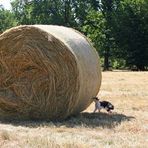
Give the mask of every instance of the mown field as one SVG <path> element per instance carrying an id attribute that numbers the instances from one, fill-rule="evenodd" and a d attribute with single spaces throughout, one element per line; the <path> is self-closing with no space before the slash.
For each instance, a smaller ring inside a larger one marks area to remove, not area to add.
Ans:
<path id="1" fill-rule="evenodd" d="M 148 148 L 148 72 L 103 72 L 102 75 L 103 78 L 100 93 L 97 95 L 103 99 L 101 100 L 106 100 L 110 101 L 114 104 L 115 108 L 114 112 L 110 115 L 103 111 L 100 113 L 92 113 L 94 107 L 93 103 L 83 112 L 78 115 L 67 120 L 62 122 L 36 122 L 30 121 L 20 122 L 16 121 L 10 122 L 4 122 L 0 121 L 0 148 L 61 148 L 126 148 Z"/>

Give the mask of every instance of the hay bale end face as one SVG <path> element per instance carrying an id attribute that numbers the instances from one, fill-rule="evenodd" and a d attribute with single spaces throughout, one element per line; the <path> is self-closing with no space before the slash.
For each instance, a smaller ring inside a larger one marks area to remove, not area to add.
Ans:
<path id="1" fill-rule="evenodd" d="M 79 113 L 88 107 L 92 101 L 92 97 L 96 96 L 99 90 L 101 82 L 101 72 L 98 55 L 94 49 L 83 35 L 73 29 L 60 26 L 44 25 L 33 25 L 25 26 L 27 25 L 13 28 L 0 35 L 0 119 L 4 118 L 37 119 L 63 119 L 73 114 Z"/>

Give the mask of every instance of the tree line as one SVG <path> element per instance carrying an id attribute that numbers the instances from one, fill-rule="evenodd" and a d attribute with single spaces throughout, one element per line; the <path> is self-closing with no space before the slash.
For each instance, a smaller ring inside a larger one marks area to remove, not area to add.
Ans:
<path id="1" fill-rule="evenodd" d="M 148 0 L 13 0 L 11 3 L 12 7 L 12 11 L 6 10 L 0 5 L 0 32 L 2 32 L 9 28 L 19 25 L 40 24 L 46 24 L 61 25 L 74 28 L 82 32 L 91 39 L 93 44 L 99 53 L 104 70 L 109 70 L 110 67 L 117 68 L 125 68 L 139 70 L 148 70 Z"/>

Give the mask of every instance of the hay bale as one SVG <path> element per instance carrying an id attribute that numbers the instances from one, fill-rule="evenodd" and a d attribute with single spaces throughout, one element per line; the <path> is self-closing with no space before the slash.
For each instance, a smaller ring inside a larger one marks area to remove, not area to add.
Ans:
<path id="1" fill-rule="evenodd" d="M 73 114 L 79 113 L 88 107 L 92 101 L 91 98 L 97 95 L 101 82 L 101 73 L 98 55 L 97 54 L 88 41 L 83 35 L 73 29 L 60 26 L 44 25 L 33 25 L 25 26 L 27 25 L 13 28 L 3 33 L 0 37 L 0 118 L 6 118 L 6 117 L 26 119 L 63 119 Z"/>

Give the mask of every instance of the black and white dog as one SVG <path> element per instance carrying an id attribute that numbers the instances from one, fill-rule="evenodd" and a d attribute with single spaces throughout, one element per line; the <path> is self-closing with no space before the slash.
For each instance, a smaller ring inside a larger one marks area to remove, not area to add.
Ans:
<path id="1" fill-rule="evenodd" d="M 95 105 L 94 114 L 98 109 L 99 113 L 101 109 L 105 109 L 108 113 L 112 113 L 111 112 L 112 109 L 113 111 L 114 107 L 110 102 L 106 101 L 101 101 L 97 98 L 99 97 L 96 97 L 92 98 L 95 103 Z"/>

